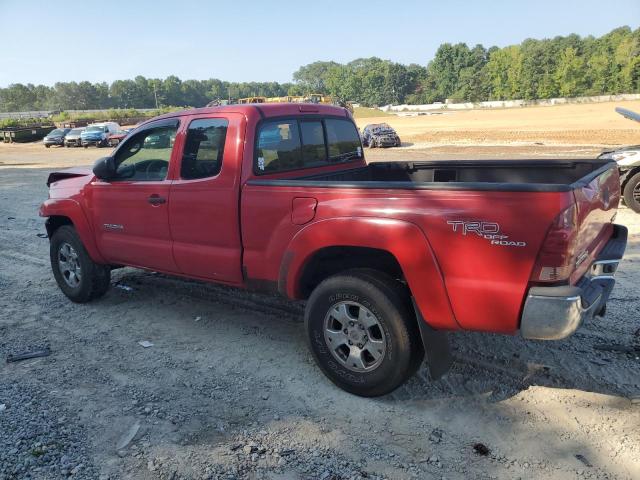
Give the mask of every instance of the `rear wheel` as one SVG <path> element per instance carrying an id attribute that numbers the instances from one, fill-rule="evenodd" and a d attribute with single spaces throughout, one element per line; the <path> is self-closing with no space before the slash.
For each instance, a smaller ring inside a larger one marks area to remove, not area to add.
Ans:
<path id="1" fill-rule="evenodd" d="M 624 203 L 635 212 L 640 213 L 640 172 L 638 172 L 629 179 L 626 183 L 623 192 Z"/>
<path id="2" fill-rule="evenodd" d="M 369 397 L 383 395 L 392 391 L 402 384 L 415 372 L 423 357 L 422 347 L 414 316 L 409 307 L 410 303 L 401 287 L 390 277 L 371 270 L 352 270 L 328 278 L 315 289 L 308 301 L 305 313 L 305 322 L 310 348 L 317 363 L 328 378 L 339 387 L 353 394 Z"/>
<path id="3" fill-rule="evenodd" d="M 93 262 L 83 245 L 74 227 L 69 225 L 63 225 L 53 233 L 50 244 L 50 260 L 55 279 L 63 293 L 71 300 L 77 303 L 84 303 L 103 296 L 109 288 L 110 282 L 110 267 Z"/>

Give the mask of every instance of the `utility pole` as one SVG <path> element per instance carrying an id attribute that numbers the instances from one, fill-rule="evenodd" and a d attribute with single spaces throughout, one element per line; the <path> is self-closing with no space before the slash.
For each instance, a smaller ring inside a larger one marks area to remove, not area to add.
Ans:
<path id="1" fill-rule="evenodd" d="M 155 99 L 156 109 L 159 109 L 158 102 L 156 87 L 156 82 L 153 82 L 154 94 Z"/>

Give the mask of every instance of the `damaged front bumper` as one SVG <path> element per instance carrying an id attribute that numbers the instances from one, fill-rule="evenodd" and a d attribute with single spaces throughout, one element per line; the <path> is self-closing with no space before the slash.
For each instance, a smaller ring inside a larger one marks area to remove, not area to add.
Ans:
<path id="1" fill-rule="evenodd" d="M 603 316 L 606 310 L 606 303 L 615 284 L 614 275 L 625 251 L 627 240 L 627 228 L 620 225 L 614 225 L 614 233 L 591 266 L 589 271 L 575 286 L 531 287 L 526 299 L 521 319 L 521 333 L 524 338 L 543 340 L 556 340 L 564 338 L 574 333 L 584 321 L 597 316 Z"/>

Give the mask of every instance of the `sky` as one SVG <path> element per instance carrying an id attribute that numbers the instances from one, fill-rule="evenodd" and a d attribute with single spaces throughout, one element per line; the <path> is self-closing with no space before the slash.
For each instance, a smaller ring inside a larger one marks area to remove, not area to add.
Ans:
<path id="1" fill-rule="evenodd" d="M 428 0 L 306 1 L 273 0 L 217 1 L 113 0 L 68 2 L 0 0 L 0 88 L 15 83 L 53 84 L 58 81 L 110 82 L 140 75 L 157 78 L 175 75 L 183 80 L 217 78 L 230 81 L 291 81 L 293 73 L 302 65 L 319 60 L 350 61 L 356 58 L 374 56 L 402 63 L 427 64 L 440 44 L 445 42 L 504 46 L 518 43 L 527 38 L 546 38 L 573 33 L 599 36 L 619 26 L 628 25 L 634 29 L 640 27 L 640 0 Z"/>

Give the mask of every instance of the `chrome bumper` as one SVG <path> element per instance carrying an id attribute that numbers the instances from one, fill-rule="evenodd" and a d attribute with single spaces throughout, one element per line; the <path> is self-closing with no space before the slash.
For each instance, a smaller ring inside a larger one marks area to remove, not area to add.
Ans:
<path id="1" fill-rule="evenodd" d="M 574 333 L 584 321 L 597 316 L 604 316 L 606 309 L 606 303 L 615 284 L 614 275 L 625 251 L 627 240 L 627 228 L 620 225 L 614 225 L 614 232 L 612 237 L 605 246 L 591 266 L 587 274 L 574 286 L 532 287 L 527 295 L 521 319 L 521 335 L 525 338 L 543 340 L 556 340 L 564 338 Z"/>

